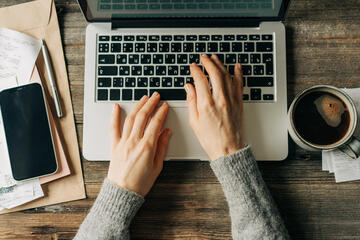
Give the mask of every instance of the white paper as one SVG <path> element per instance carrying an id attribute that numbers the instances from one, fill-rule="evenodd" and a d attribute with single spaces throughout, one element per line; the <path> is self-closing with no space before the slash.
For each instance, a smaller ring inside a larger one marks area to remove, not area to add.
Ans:
<path id="1" fill-rule="evenodd" d="M 35 39 L 25 34 L 19 32 L 4 28 L 0 27 L 0 79 L 7 79 L 16 75 L 20 85 L 25 84 L 29 82 L 35 62 L 38 56 L 39 52 L 41 48 L 41 41 Z"/>
<path id="2" fill-rule="evenodd" d="M 10 209 L 44 196 L 44 194 L 41 187 L 39 179 L 33 179 L 35 180 L 31 180 L 19 183 L 17 185 L 10 187 L 6 193 L 1 193 L 1 190 L 0 193 L 0 208 L 5 208 Z"/>

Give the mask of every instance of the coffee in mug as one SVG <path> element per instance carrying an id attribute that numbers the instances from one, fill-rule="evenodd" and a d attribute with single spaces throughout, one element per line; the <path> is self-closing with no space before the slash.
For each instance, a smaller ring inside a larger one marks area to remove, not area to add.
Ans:
<path id="1" fill-rule="evenodd" d="M 360 152 L 360 141 L 353 136 L 357 121 L 357 116 L 355 106 L 351 99 L 346 93 L 339 89 L 331 86 L 322 85 L 310 88 L 299 94 L 294 100 L 290 107 L 288 115 L 289 117 L 289 132 L 294 141 L 300 146 L 308 150 L 321 150 L 338 148 L 344 151 L 345 153 L 354 158 L 358 156 Z"/>

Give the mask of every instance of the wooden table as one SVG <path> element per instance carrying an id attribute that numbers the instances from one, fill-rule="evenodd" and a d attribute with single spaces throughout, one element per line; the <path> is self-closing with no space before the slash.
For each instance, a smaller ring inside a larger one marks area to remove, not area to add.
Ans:
<path id="1" fill-rule="evenodd" d="M 360 0 L 339 1 L 335 0 L 293 0 L 285 23 L 287 30 L 287 55 L 288 89 L 289 103 L 300 90 L 318 84 L 329 84 L 340 87 L 360 87 Z M 260 162 L 259 166 L 274 198 L 278 205 L 287 227 L 293 239 L 360 239 L 360 188 L 359 181 L 335 184 L 333 175 L 321 170 L 321 154 L 303 151 L 290 141 L 290 153 L 288 159 L 282 162 Z M 163 170 L 155 186 L 146 198 L 146 202 L 136 216 L 131 227 L 132 237 L 136 239 L 231 239 L 230 219 L 228 213 L 228 208 L 221 188 L 207 162 L 166 162 Z M 88 199 L 84 200 L 61 204 L 0 216 L 0 239 L 72 239 L 97 195 L 107 171 L 108 162 L 89 162 L 83 159 L 83 169 Z M 85 29 L 87 24 L 75 0 L 56 0 L 56 4 L 64 47 L 79 141 L 81 148 L 83 115 L 83 87 Z M 0 7 L 25 2 L 25 0 L 1 0 Z"/>

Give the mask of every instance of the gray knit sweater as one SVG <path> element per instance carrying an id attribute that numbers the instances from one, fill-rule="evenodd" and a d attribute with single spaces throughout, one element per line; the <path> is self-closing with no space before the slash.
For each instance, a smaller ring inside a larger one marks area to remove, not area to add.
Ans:
<path id="1" fill-rule="evenodd" d="M 217 159 L 210 164 L 213 170 L 220 182 L 228 202 L 232 224 L 232 231 L 233 239 L 244 239 L 248 240 L 255 239 L 290 239 L 276 206 L 262 178 L 249 146 L 231 155 Z M 76 240 L 103 239 L 130 239 L 129 226 L 133 218 L 138 210 L 144 202 L 144 198 L 137 194 L 122 188 L 117 187 L 105 179 L 100 192 L 93 206 L 81 226 L 75 238 Z"/>

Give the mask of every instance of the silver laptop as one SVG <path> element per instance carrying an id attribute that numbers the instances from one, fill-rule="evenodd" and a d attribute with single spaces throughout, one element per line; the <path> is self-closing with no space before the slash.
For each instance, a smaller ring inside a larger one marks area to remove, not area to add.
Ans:
<path id="1" fill-rule="evenodd" d="M 284 160 L 288 155 L 287 110 L 286 57 L 285 30 L 282 22 L 289 4 L 289 0 L 117 0 L 78 0 L 83 13 L 89 23 L 86 32 L 84 95 L 83 155 L 88 160 L 110 160 L 110 149 L 109 124 L 113 103 L 118 102 L 123 110 L 122 119 L 131 110 L 136 101 L 144 95 L 150 95 L 155 91 L 159 92 L 162 100 L 166 100 L 170 107 L 165 126 L 172 129 L 173 133 L 166 156 L 167 160 L 207 160 L 208 158 L 189 126 L 184 84 L 193 82 L 188 66 L 193 62 L 199 63 L 199 58 L 202 53 L 217 54 L 232 75 L 235 63 L 239 62 L 243 65 L 244 83 L 244 124 L 246 143 L 252 146 L 256 160 Z"/>

